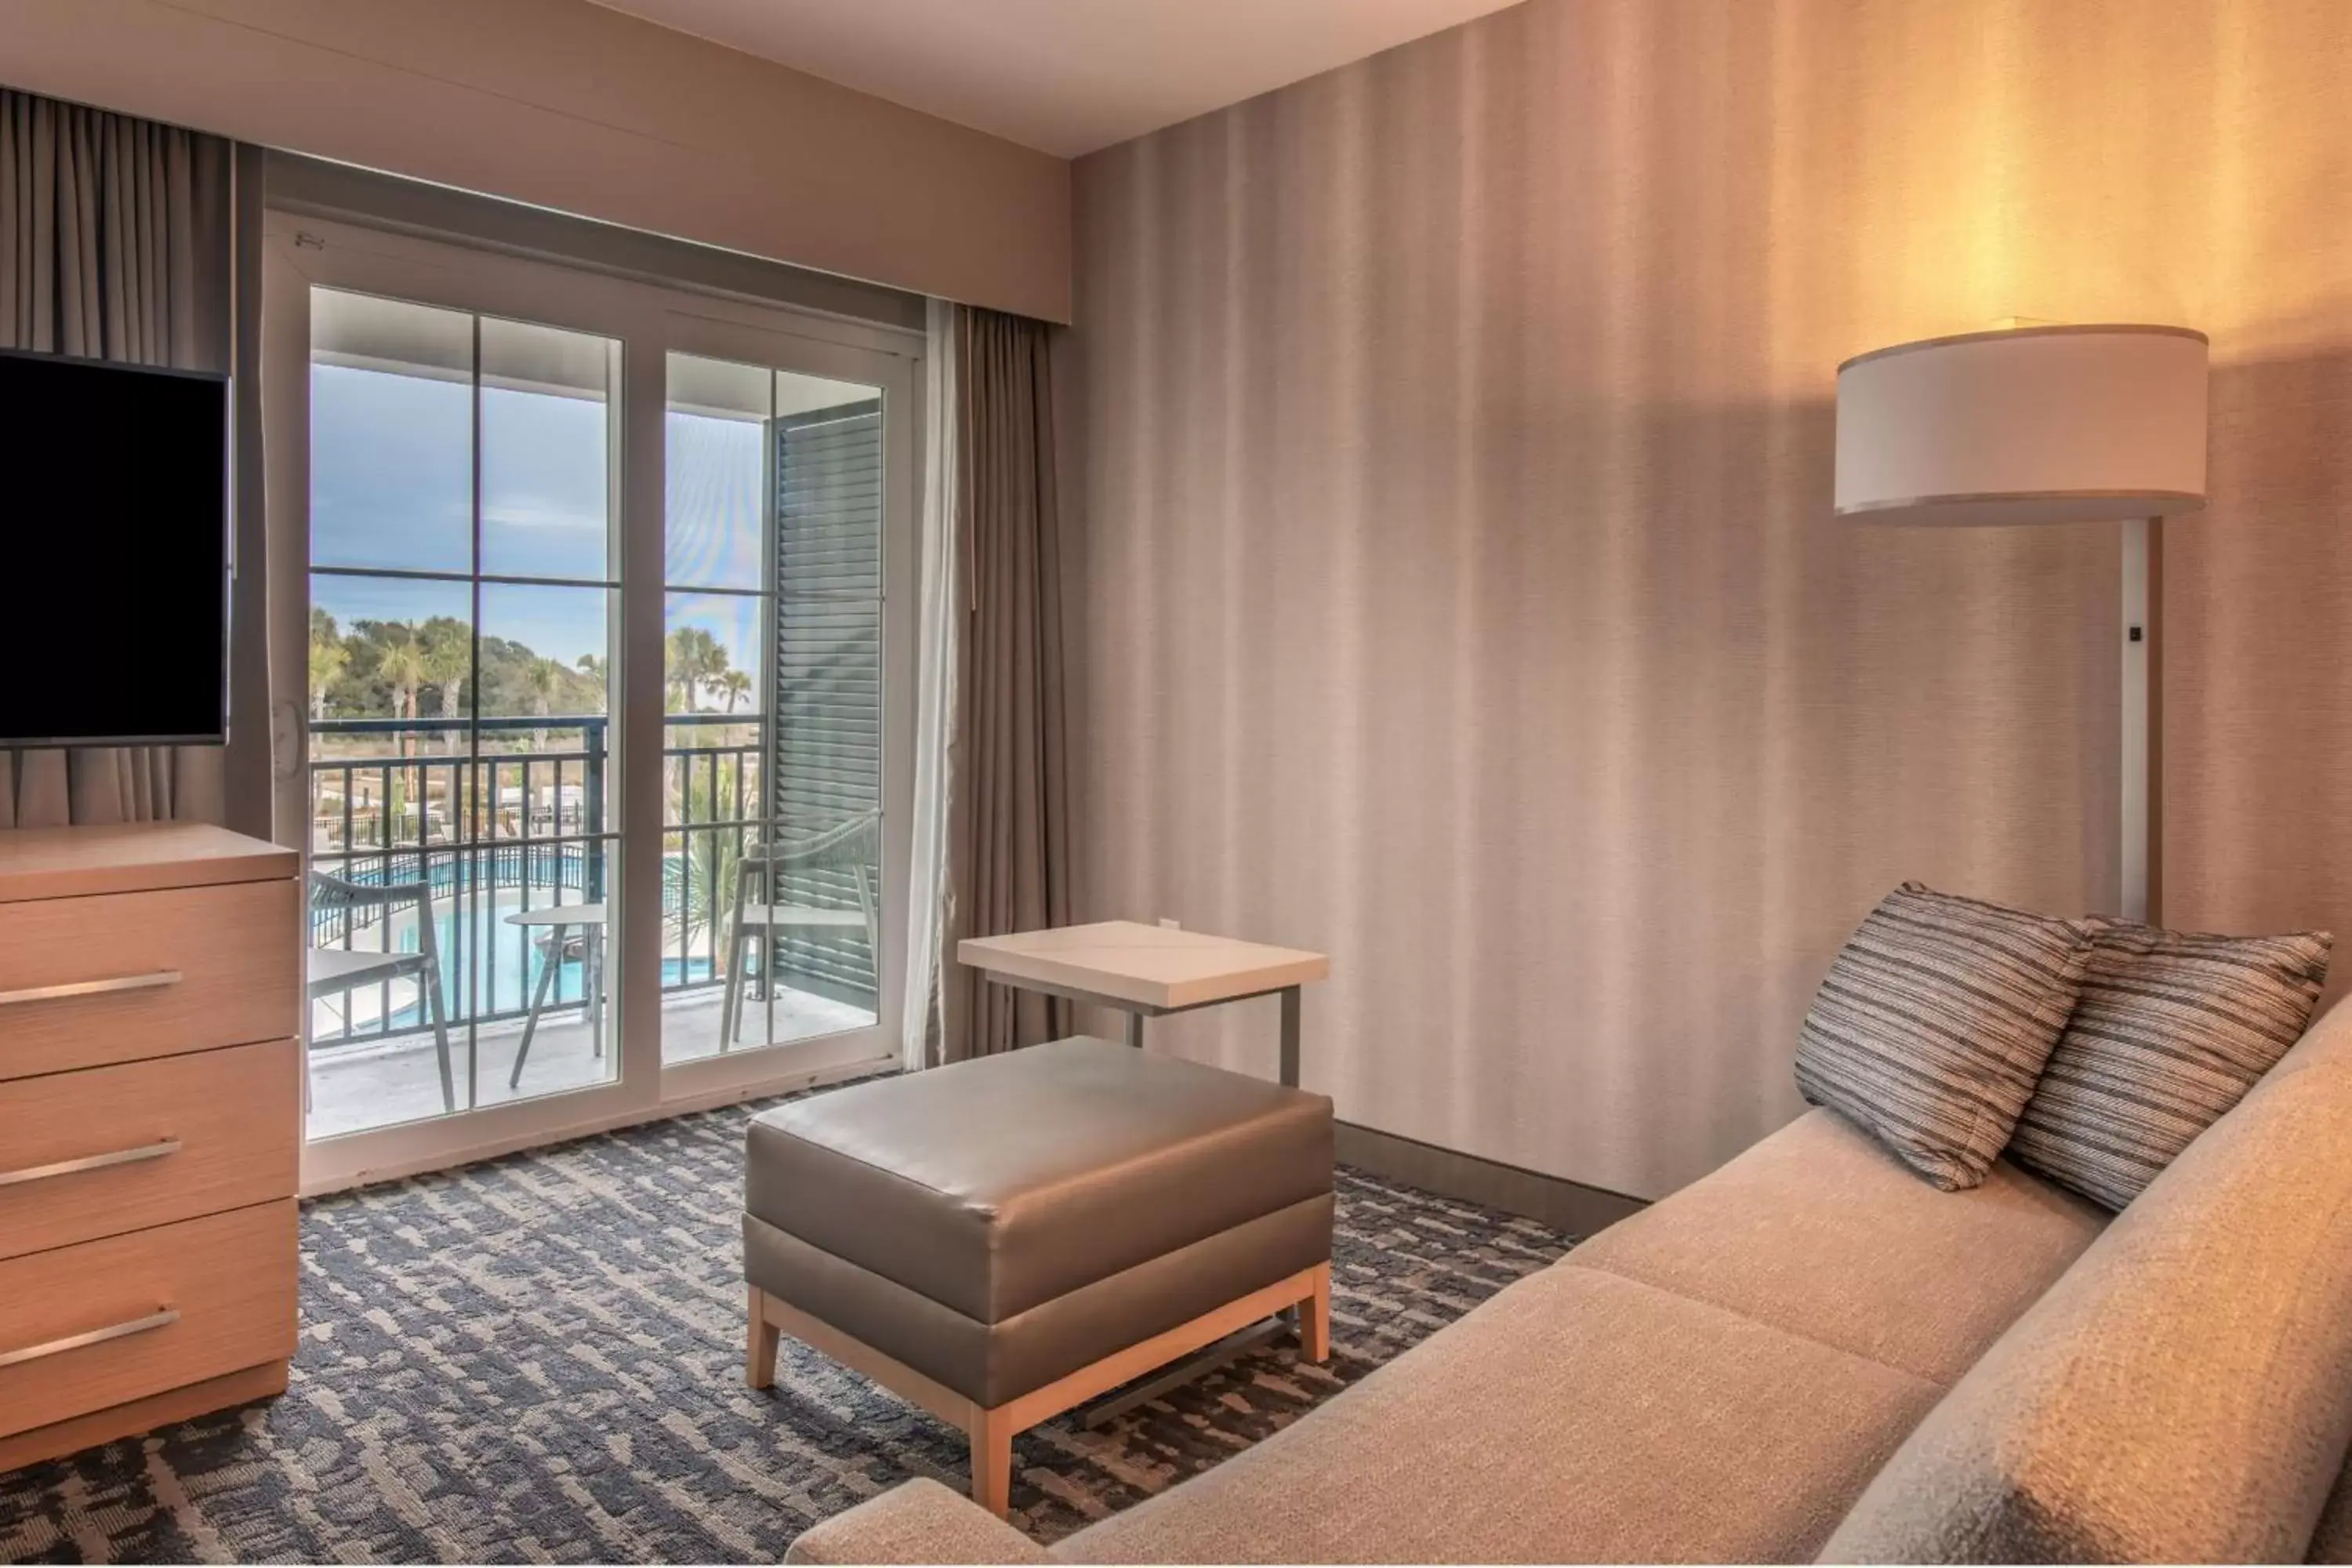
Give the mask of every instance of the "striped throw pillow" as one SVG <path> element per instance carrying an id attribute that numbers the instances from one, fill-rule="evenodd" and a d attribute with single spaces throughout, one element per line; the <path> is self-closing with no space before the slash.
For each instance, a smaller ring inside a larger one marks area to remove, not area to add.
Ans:
<path id="1" fill-rule="evenodd" d="M 1801 1028 L 1796 1064 L 1797 1085 L 1806 1100 L 1848 1116 L 1939 1189 L 1960 1190 L 1979 1184 L 2006 1144 L 2076 1003 L 2094 930 L 2092 925 L 2024 912 L 1906 883 L 1884 900 L 1845 944 L 1818 992 Z"/>
<path id="2" fill-rule="evenodd" d="M 2174 931 L 2110 921 L 2097 933 L 2077 1007 L 2021 1117 L 2009 1151 L 2011 1160 L 2111 1209 L 2121 1210 L 2210 1123 L 2231 1109 L 2303 1035 L 2325 983 L 2333 939 L 2325 931 L 2242 938 Z"/>

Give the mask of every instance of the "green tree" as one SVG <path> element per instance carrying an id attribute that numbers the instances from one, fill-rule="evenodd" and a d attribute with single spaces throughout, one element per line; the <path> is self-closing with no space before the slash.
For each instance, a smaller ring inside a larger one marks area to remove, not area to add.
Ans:
<path id="1" fill-rule="evenodd" d="M 308 654 L 308 672 L 310 714 L 313 722 L 324 720 L 327 716 L 330 690 L 351 662 L 351 656 L 332 616 L 323 609 L 314 606 L 310 613 Z"/>
<path id="2" fill-rule="evenodd" d="M 522 688 L 528 698 L 532 714 L 545 720 L 552 712 L 556 698 L 563 690 L 571 673 L 556 659 L 542 657 L 534 658 L 521 672 Z M 532 750 L 540 750 L 543 731 L 535 729 L 531 731 L 530 745 Z"/>
<path id="3" fill-rule="evenodd" d="M 428 658 L 424 644 L 413 625 L 403 623 L 398 629 L 403 635 L 388 642 L 377 658 L 377 673 L 390 685 L 394 697 L 394 716 L 413 721 L 417 717 L 419 690 L 430 679 Z M 403 755 L 407 754 L 404 736 Z"/>
<path id="4" fill-rule="evenodd" d="M 453 721 L 460 713 L 464 684 L 472 675 L 472 639 L 465 625 L 453 617 L 436 616 L 427 621 L 422 630 L 423 681 L 438 689 L 440 717 Z M 454 753 L 467 742 L 454 726 L 443 731 L 445 747 Z"/>
<path id="5" fill-rule="evenodd" d="M 667 645 L 667 680 L 673 693 L 681 699 L 681 711 L 698 711 L 700 688 L 717 681 L 731 666 L 724 647 L 705 628 L 686 626 L 670 634 Z"/>
<path id="6" fill-rule="evenodd" d="M 698 938 L 708 937 L 712 975 L 724 973 L 727 957 L 724 943 L 735 902 L 742 847 L 741 828 L 697 828 L 678 834 L 680 853 L 675 861 L 665 856 L 665 914 L 676 935 L 667 940 L 690 946 Z M 736 782 L 742 763 L 737 755 L 720 755 L 713 768 L 692 767 L 687 770 L 687 785 L 678 820 L 689 824 L 716 822 L 733 816 Z"/>
<path id="7" fill-rule="evenodd" d="M 751 680 L 742 671 L 730 668 L 724 670 L 716 678 L 715 685 L 726 700 L 726 711 L 731 714 L 737 710 L 740 700 L 750 691 Z"/>
<path id="8" fill-rule="evenodd" d="M 413 624 L 400 623 L 397 639 L 387 641 L 377 659 L 377 673 L 390 686 L 394 698 L 394 716 L 413 721 L 416 718 L 418 693 L 427 676 L 425 649 Z M 397 841 L 403 816 L 406 767 L 394 771 L 387 803 L 387 841 Z M 398 737 L 398 754 L 404 763 L 412 753 L 412 733 L 404 730 Z M 425 838 L 425 803 L 420 799 L 419 843 Z"/>

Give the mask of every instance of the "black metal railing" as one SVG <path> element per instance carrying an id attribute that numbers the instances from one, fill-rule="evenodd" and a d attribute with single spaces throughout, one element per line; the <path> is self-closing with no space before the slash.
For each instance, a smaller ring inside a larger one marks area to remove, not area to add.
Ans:
<path id="1" fill-rule="evenodd" d="M 546 934 L 505 920 L 517 910 L 603 901 L 616 843 L 608 827 L 609 719 L 599 714 L 527 717 L 313 720 L 310 790 L 314 868 L 362 885 L 427 884 L 439 932 L 445 1003 L 450 1025 L 521 1019 L 530 1008 L 532 944 Z M 720 960 L 744 853 L 776 835 L 817 826 L 765 816 L 759 715 L 666 715 L 662 989 L 668 994 L 723 984 Z M 370 947 L 391 939 L 366 935 L 387 916 L 383 907 L 321 904 L 310 912 L 313 946 Z M 411 1033 L 424 1026 L 420 1005 L 392 1006 L 391 983 L 379 982 L 374 1019 L 324 1035 L 313 1044 L 341 1045 Z M 580 1007 L 581 997 L 558 994 L 550 1006 Z M 815 896 L 852 897 L 847 886 Z M 793 978 L 788 958 L 777 973 Z"/>

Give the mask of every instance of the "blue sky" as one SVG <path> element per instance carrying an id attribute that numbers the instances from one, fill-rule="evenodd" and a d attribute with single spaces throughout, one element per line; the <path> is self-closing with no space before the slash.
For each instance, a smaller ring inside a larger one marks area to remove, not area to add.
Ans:
<path id="1" fill-rule="evenodd" d="M 311 521 L 313 565 L 465 573 L 472 569 L 471 388 L 465 383 L 319 363 L 312 367 Z M 482 571 L 488 574 L 597 583 L 608 577 L 607 406 L 601 401 L 487 387 L 482 392 Z M 757 422 L 671 413 L 667 418 L 667 578 L 678 586 L 756 588 L 759 584 L 762 426 Z M 606 655 L 609 595 L 602 588 L 486 584 L 482 628 L 572 665 L 583 654 Z M 346 626 L 357 619 L 421 620 L 434 615 L 470 616 L 470 595 L 465 584 L 330 576 L 313 578 L 313 601 Z M 701 624 L 734 650 L 737 667 L 751 671 L 757 660 L 757 604 L 701 594 L 671 597 L 671 625 Z"/>

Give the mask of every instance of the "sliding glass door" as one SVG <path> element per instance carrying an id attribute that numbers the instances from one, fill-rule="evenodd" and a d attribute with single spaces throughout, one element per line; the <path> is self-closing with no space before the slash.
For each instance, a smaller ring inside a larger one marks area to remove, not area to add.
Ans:
<path id="1" fill-rule="evenodd" d="M 911 646 L 898 616 L 912 552 L 915 339 L 410 237 L 273 216 L 266 342 L 274 548 L 296 525 L 308 595 L 298 637 L 282 605 L 273 637 L 273 684 L 303 737 L 299 777 L 280 779 L 280 832 L 295 822 L 309 855 L 307 1183 L 313 1190 L 882 1065 L 898 1056 Z"/>
<path id="2" fill-rule="evenodd" d="M 665 961 L 702 982 L 669 992 L 663 1031 L 665 1059 L 673 1062 L 870 1027 L 879 1019 L 882 951 L 884 416 L 882 389 L 757 364 L 672 352 L 667 372 L 665 877 L 675 883 L 674 952 Z"/>
<path id="3" fill-rule="evenodd" d="M 607 337 L 314 285 L 310 296 L 310 609 L 308 638 L 310 1137 L 331 1137 L 608 1081 L 617 1062 L 604 1041 L 609 965 L 602 962 L 613 847 L 607 674 L 613 661 L 613 484 L 620 343 Z"/>

